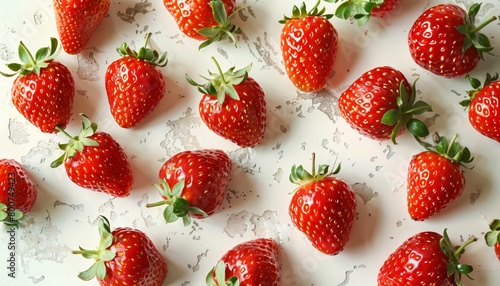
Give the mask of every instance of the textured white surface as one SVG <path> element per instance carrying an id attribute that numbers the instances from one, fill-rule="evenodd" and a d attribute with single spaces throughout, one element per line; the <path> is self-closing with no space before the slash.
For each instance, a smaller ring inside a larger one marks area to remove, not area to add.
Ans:
<path id="1" fill-rule="evenodd" d="M 446 227 L 452 240 L 456 245 L 473 235 L 479 238 L 464 254 L 463 261 L 474 265 L 473 282 L 463 278 L 465 285 L 494 286 L 500 282 L 500 265 L 491 248 L 486 247 L 483 237 L 492 218 L 500 218 L 500 178 L 498 174 L 499 144 L 478 134 L 469 124 L 466 113 L 458 102 L 466 97 L 468 82 L 463 78 L 449 79 L 438 77 L 418 67 L 411 59 L 406 43 L 407 33 L 414 20 L 430 5 L 452 1 L 468 9 L 471 0 L 427 1 L 402 0 L 399 8 L 385 19 L 373 19 L 364 26 L 335 18 L 331 20 L 340 35 L 340 45 L 333 75 L 324 90 L 316 94 L 298 93 L 284 73 L 279 45 L 280 19 L 302 1 L 270 0 L 238 0 L 236 4 L 248 6 L 235 19 L 243 31 L 236 49 L 228 42 L 217 43 L 198 52 L 199 43 L 181 34 L 161 1 L 112 1 L 110 12 L 80 55 L 69 56 L 63 52 L 57 58 L 73 72 L 77 91 L 69 132 L 76 133 L 79 128 L 79 113 L 84 113 L 100 124 L 100 130 L 110 133 L 124 148 L 131 162 L 135 177 L 132 194 L 122 200 L 79 188 L 68 180 L 63 168 L 51 169 L 49 163 L 60 155 L 56 144 L 64 139 L 62 135 L 43 134 L 20 115 L 10 101 L 11 78 L 0 78 L 0 157 L 16 159 L 26 167 L 38 188 L 39 196 L 34 208 L 26 217 L 16 235 L 16 279 L 7 278 L 7 228 L 0 226 L 0 285 L 97 285 L 96 281 L 84 283 L 75 276 L 92 262 L 69 252 L 79 246 L 91 248 L 99 241 L 95 223 L 98 215 L 107 215 L 113 227 L 130 226 L 146 232 L 167 259 L 169 270 L 165 285 L 204 285 L 205 274 L 229 248 L 243 241 L 259 237 L 272 237 L 281 245 L 282 285 L 375 285 L 378 271 L 386 257 L 407 238 L 420 231 L 429 230 L 440 232 Z M 473 170 L 465 170 L 466 188 L 461 197 L 439 214 L 424 222 L 412 222 L 406 210 L 406 170 L 411 157 L 422 150 L 406 132 L 394 146 L 390 141 L 380 142 L 363 137 L 347 126 L 337 110 L 337 98 L 351 82 L 368 69 L 388 64 L 402 71 L 411 83 L 418 77 L 418 95 L 432 105 L 434 112 L 422 116 L 432 131 L 450 137 L 456 133 L 460 134 L 459 141 L 470 148 L 475 158 Z M 358 212 L 349 243 L 341 254 L 330 258 L 316 251 L 302 233 L 292 227 L 288 214 L 289 193 L 296 187 L 287 180 L 293 163 L 309 166 L 312 151 L 316 153 L 317 163 L 342 163 L 343 168 L 339 176 L 352 185 L 357 194 Z M 220 213 L 184 228 L 180 222 L 166 226 L 161 215 L 162 209 L 145 209 L 144 204 L 160 198 L 151 184 L 157 182 L 158 171 L 164 161 L 179 151 L 202 148 L 220 148 L 226 151 L 234 162 L 228 196 Z M 197 104 L 201 95 L 183 79 L 186 72 L 194 78 L 213 68 L 210 56 L 216 56 L 224 70 L 234 65 L 239 69 L 253 61 L 252 77 L 258 81 L 266 93 L 268 124 L 263 143 L 252 149 L 242 149 L 210 132 L 199 118 Z M 111 117 L 104 89 L 104 74 L 108 64 L 118 58 L 115 48 L 124 42 L 140 47 L 146 32 L 152 32 L 151 47 L 168 52 L 169 63 L 162 71 L 167 83 L 167 94 L 154 112 L 137 127 L 129 130 L 121 129 Z M 4 63 L 17 61 L 17 47 L 20 39 L 30 48 L 49 45 L 49 37 L 57 37 L 51 1 L 3 0 L 0 5 L 0 69 L 6 70 Z M 482 78 L 486 72 L 498 72 L 500 48 L 499 26 L 497 22 L 483 29 L 496 47 L 471 75 Z M 479 20 L 500 14 L 497 0 L 484 1 Z M 324 3 L 332 13 L 337 5 Z M 315 1 L 310 0 L 306 3 L 311 7 Z"/>

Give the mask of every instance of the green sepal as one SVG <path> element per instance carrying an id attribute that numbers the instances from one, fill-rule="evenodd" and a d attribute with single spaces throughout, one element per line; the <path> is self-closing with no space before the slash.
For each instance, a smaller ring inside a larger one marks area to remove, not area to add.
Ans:
<path id="1" fill-rule="evenodd" d="M 456 285 L 463 286 L 461 280 L 461 275 L 466 275 L 469 279 L 473 280 L 469 274 L 472 273 L 473 269 L 472 265 L 464 264 L 460 263 L 460 259 L 461 255 L 465 252 L 466 246 L 478 240 L 474 236 L 470 237 L 465 243 L 458 247 L 453 246 L 451 242 L 447 233 L 447 229 L 444 229 L 443 236 L 439 242 L 440 247 L 444 254 L 448 257 L 447 274 L 449 276 L 453 275 Z"/>
<path id="2" fill-rule="evenodd" d="M 94 147 L 99 145 L 95 140 L 88 138 L 96 132 L 98 125 L 90 120 L 86 115 L 80 114 L 82 117 L 82 123 L 80 133 L 76 136 L 72 136 L 64 130 L 57 126 L 55 128 L 69 138 L 68 143 L 58 144 L 59 148 L 65 152 L 62 155 L 52 162 L 50 166 L 53 168 L 56 168 L 64 163 L 68 159 L 74 157 L 78 152 L 82 152 L 85 147 L 91 146 Z"/>
<path id="3" fill-rule="evenodd" d="M 309 10 L 307 10 L 306 3 L 302 2 L 300 9 L 298 6 L 294 5 L 292 9 L 292 15 L 290 16 L 284 16 L 283 19 L 279 20 L 279 24 L 284 24 L 288 21 L 294 19 L 299 19 L 311 16 L 322 17 L 323 17 L 327 19 L 331 19 L 333 16 L 333 14 L 325 14 L 326 10 L 324 7 L 320 10 L 318 7 L 320 3 L 320 0 L 317 0 L 317 1 L 313 7 Z"/>
<path id="4" fill-rule="evenodd" d="M 497 73 L 492 74 L 488 73 L 486 75 L 483 83 L 482 84 L 480 80 L 469 75 L 470 74 L 466 75 L 466 78 L 469 82 L 472 88 L 472 89 L 467 91 L 467 93 L 469 97 L 465 100 L 459 102 L 463 107 L 468 108 L 471 102 L 479 91 L 483 89 L 486 86 L 493 82 L 498 80 L 499 78 L 499 74 Z"/>
<path id="5" fill-rule="evenodd" d="M 239 280 L 236 276 L 232 276 L 227 279 L 226 278 L 226 266 L 224 261 L 220 260 L 217 264 L 215 268 L 214 268 L 210 271 L 209 272 L 206 277 L 206 282 L 207 286 L 239 286 L 240 284 Z M 215 273 L 215 277 L 217 281 L 217 284 L 215 281 L 213 277 L 214 271 Z"/>
<path id="6" fill-rule="evenodd" d="M 8 210 L 8 206 L 6 204 L 0 203 L 0 221 L 4 223 L 5 225 L 10 226 L 19 227 L 19 222 L 24 216 L 24 214 L 18 209 L 11 211 Z"/>
<path id="7" fill-rule="evenodd" d="M 218 73 L 215 73 L 208 71 L 211 77 L 211 78 L 201 76 L 208 82 L 204 83 L 198 83 L 193 80 L 189 75 L 185 74 L 186 81 L 190 84 L 196 87 L 200 93 L 209 95 L 217 98 L 219 104 L 223 105 L 226 95 L 235 100 L 239 100 L 239 96 L 234 86 L 240 84 L 248 78 L 248 74 L 251 69 L 252 63 L 241 69 L 235 71 L 235 67 L 231 67 L 230 69 L 225 72 L 222 72 L 221 68 L 216 59 L 212 56 L 211 60 L 215 63 Z"/>
<path id="8" fill-rule="evenodd" d="M 294 164 L 291 168 L 291 171 L 289 177 L 290 182 L 299 186 L 310 183 L 315 181 L 319 181 L 326 177 L 335 175 L 339 173 L 341 168 L 340 162 L 333 171 L 329 171 L 330 167 L 328 164 L 323 164 L 319 165 L 316 171 L 315 158 L 315 153 L 312 153 L 312 171 L 310 172 L 304 169 L 305 168 L 301 165 L 298 166 Z"/>
<path id="9" fill-rule="evenodd" d="M 88 269 L 84 271 L 79 273 L 78 277 L 84 281 L 88 281 L 96 277 L 101 280 L 106 277 L 106 269 L 105 262 L 113 260 L 117 254 L 108 249 L 110 248 L 114 239 L 110 229 L 110 224 L 106 217 L 102 216 L 98 216 L 98 229 L 100 237 L 100 242 L 98 248 L 95 250 L 87 250 L 81 247 L 76 251 L 72 251 L 73 254 L 78 254 L 82 255 L 85 259 L 93 259 L 94 263 Z"/>
<path id="10" fill-rule="evenodd" d="M 20 43 L 18 49 L 18 55 L 21 63 L 9 63 L 5 65 L 14 73 L 8 73 L 0 72 L 0 74 L 4 76 L 9 77 L 16 75 L 20 77 L 33 73 L 40 75 L 41 69 L 46 68 L 51 60 L 55 59 L 60 52 L 61 48 L 56 38 L 50 38 L 50 46 L 41 48 L 35 53 L 34 57 L 22 41 Z"/>
<path id="11" fill-rule="evenodd" d="M 331 3 L 335 3 L 342 2 L 337 8 L 335 12 L 335 16 L 341 19 L 347 20 L 351 18 L 357 21 L 358 25 L 361 26 L 365 24 L 370 18 L 373 9 L 381 6 L 384 2 L 384 0 L 365 0 L 361 1 L 357 0 L 323 0 L 326 2 Z"/>
<path id="12" fill-rule="evenodd" d="M 488 231 L 485 235 L 485 241 L 488 246 L 491 247 L 495 246 L 496 242 L 500 244 L 500 219 L 494 219 L 489 225 L 490 231 Z"/>
<path id="13" fill-rule="evenodd" d="M 481 24 L 477 26 L 475 24 L 477 15 L 481 7 L 482 3 L 473 3 L 470 7 L 466 17 L 464 19 L 464 25 L 457 27 L 458 32 L 464 35 L 464 43 L 462 49 L 463 52 L 472 47 L 476 49 L 480 58 L 484 60 L 483 54 L 491 52 L 493 48 L 490 43 L 489 38 L 485 35 L 479 32 L 483 28 L 489 24 L 497 19 L 496 15 L 491 17 Z"/>
<path id="14" fill-rule="evenodd" d="M 122 45 L 116 50 L 122 57 L 126 57 L 126 56 L 139 59 L 147 62 L 156 67 L 163 67 L 167 65 L 168 61 L 167 52 L 162 53 L 161 55 L 155 50 L 148 48 L 147 47 L 151 33 L 147 33 L 145 36 L 145 44 L 137 51 L 131 49 L 126 43 L 122 43 Z"/>

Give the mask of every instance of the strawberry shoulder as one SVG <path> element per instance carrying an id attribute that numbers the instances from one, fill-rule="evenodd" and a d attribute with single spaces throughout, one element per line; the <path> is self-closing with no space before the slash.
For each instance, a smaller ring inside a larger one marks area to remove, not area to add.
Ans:
<path id="1" fill-rule="evenodd" d="M 468 113 L 469 120 L 471 124 L 478 132 L 499 142 L 500 142 L 500 81 L 493 81 L 477 92 L 471 100 Z"/>

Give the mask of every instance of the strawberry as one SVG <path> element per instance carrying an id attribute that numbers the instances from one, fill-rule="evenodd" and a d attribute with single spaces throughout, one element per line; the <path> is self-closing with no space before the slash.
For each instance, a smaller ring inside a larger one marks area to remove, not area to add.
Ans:
<path id="1" fill-rule="evenodd" d="M 475 27 L 475 20 L 482 4 L 475 4 L 471 5 L 468 13 L 459 6 L 452 4 L 439 4 L 428 9 L 421 15 L 417 19 L 409 31 L 408 38 L 410 53 L 415 62 L 423 68 L 430 71 L 435 74 L 451 78 L 463 75 L 473 70 L 483 58 L 483 53 L 489 53 L 493 48 L 490 44 L 488 37 L 478 31 L 497 18 L 492 17 L 479 26 Z"/>
<path id="2" fill-rule="evenodd" d="M 490 138 L 500 142 L 500 80 L 498 80 L 498 72 L 491 76 L 488 72 L 483 86 L 479 80 L 468 75 L 466 76 L 469 80 L 473 88 L 473 90 L 468 91 L 469 99 L 460 102 L 461 105 L 469 108 L 468 117 L 471 124 L 478 132 Z"/>
<path id="3" fill-rule="evenodd" d="M 189 37 L 198 40 L 203 40 L 202 44 L 198 47 L 201 49 L 216 41 L 220 41 L 228 37 L 233 41 L 236 47 L 237 41 L 234 35 L 240 33 L 240 29 L 231 23 L 240 9 L 236 9 L 236 0 L 163 0 L 164 5 L 173 17 L 180 30 Z"/>
<path id="4" fill-rule="evenodd" d="M 53 3 L 55 12 L 56 24 L 57 28 L 63 48 L 68 54 L 78 54 L 87 44 L 95 30 L 107 14 L 110 6 L 110 0 L 54 0 Z"/>
<path id="5" fill-rule="evenodd" d="M 289 205 L 289 214 L 294 225 L 297 228 L 306 235 L 316 249 L 323 253 L 330 255 L 335 255 L 341 252 L 349 239 L 349 235 L 353 224 L 356 208 L 356 204 L 355 195 L 351 187 L 344 181 L 334 177 L 340 170 L 340 164 L 334 172 L 328 172 L 329 165 L 320 165 L 317 174 L 315 168 L 315 157 L 313 153 L 313 169 L 311 174 L 301 166 L 297 166 L 293 165 L 290 176 L 290 181 L 295 184 L 299 185 L 294 194 Z"/>
<path id="6" fill-rule="evenodd" d="M 17 110 L 30 122 L 45 133 L 57 133 L 56 126 L 64 129 L 69 122 L 71 115 L 75 92 L 75 86 L 73 77 L 69 69 L 65 65 L 53 59 L 60 53 L 60 46 L 55 38 L 50 38 L 51 42 L 50 46 L 39 49 L 34 57 L 23 43 L 21 42 L 18 50 L 20 59 L 23 63 L 10 63 L 6 65 L 15 73 L 9 74 L 0 72 L 4 76 L 8 77 L 18 75 L 18 77 L 14 80 L 11 91 L 12 95 L 12 101 Z"/>
<path id="7" fill-rule="evenodd" d="M 70 138 L 68 143 L 58 145 L 65 152 L 58 158 L 52 162 L 51 167 L 55 168 L 64 163 L 65 170 L 69 178 L 78 186 L 98 192 L 102 192 L 107 193 L 115 197 L 124 197 L 128 196 L 131 190 L 133 182 L 133 176 L 131 168 L 126 155 L 119 143 L 114 140 L 112 136 L 104 132 L 96 132 L 97 128 L 97 124 L 90 121 L 87 116 L 81 114 L 83 118 L 81 131 L 78 136 L 73 137 L 62 129 L 58 130 Z"/>
<path id="8" fill-rule="evenodd" d="M 278 259 L 279 252 L 277 244 L 273 239 L 265 238 L 258 238 L 253 240 L 247 241 L 237 245 L 223 255 L 221 259 L 216 266 L 208 274 L 206 278 L 206 284 L 209 286 L 228 286 L 232 285 L 247 286 L 261 285 L 272 286 L 276 286 L 280 285 L 280 267 Z"/>
<path id="9" fill-rule="evenodd" d="M 185 151 L 176 154 L 164 163 L 159 172 L 160 181 L 160 185 L 154 185 L 165 200 L 155 203 L 146 204 L 148 208 L 166 204 L 167 206 L 164 211 L 164 217 L 167 223 L 173 222 L 182 217 L 185 226 L 189 225 L 191 221 L 190 217 L 199 218 L 204 218 L 212 215 L 217 212 L 226 196 L 227 189 L 229 181 L 232 162 L 228 156 L 224 151 L 216 149 L 203 149 L 205 150 Z"/>
<path id="10" fill-rule="evenodd" d="M 136 125 L 154 110 L 164 96 L 165 90 L 165 83 L 162 73 L 155 67 L 164 67 L 168 61 L 164 52 L 160 57 L 157 51 L 146 48 L 151 33 L 147 33 L 146 38 L 145 45 L 137 52 L 133 50 L 124 42 L 117 50 L 122 57 L 109 65 L 106 72 L 105 79 L 105 85 L 111 112 L 117 123 L 124 128 L 129 128 Z"/>
<path id="11" fill-rule="evenodd" d="M 18 225 L 18 221 L 22 218 L 24 214 L 31 210 L 37 198 L 37 189 L 23 166 L 13 159 L 0 159 L 0 221 L 4 221 L 7 225 Z"/>
<path id="12" fill-rule="evenodd" d="M 391 67 L 385 66 L 372 69 L 363 74 L 348 87 L 339 97 L 338 104 L 341 116 L 345 119 L 350 126 L 362 134 L 371 138 L 379 140 L 385 140 L 390 138 L 395 145 L 396 143 L 396 137 L 400 135 L 406 127 L 415 138 L 428 136 L 429 132 L 427 128 L 423 122 L 412 117 L 415 115 L 432 110 L 431 106 L 423 101 L 416 101 L 416 92 L 415 83 L 411 86 L 401 72 Z"/>
<path id="13" fill-rule="evenodd" d="M 370 18 L 370 16 L 377 17 L 383 17 L 393 11 L 399 4 L 400 0 L 366 0 L 362 1 L 356 0 L 323 0 L 326 2 L 335 3 L 342 2 L 337 8 L 335 12 L 335 16 L 342 19 L 347 19 L 352 18 L 356 20 L 360 26 L 366 23 Z"/>
<path id="14" fill-rule="evenodd" d="M 95 250 L 86 250 L 79 246 L 79 250 L 71 252 L 74 254 L 80 254 L 88 259 L 94 259 L 94 264 L 88 269 L 77 276 L 84 281 L 89 281 L 96 277 L 100 286 L 123 285 L 162 286 L 167 274 L 167 264 L 164 258 L 147 235 L 140 230 L 127 227 L 116 228 L 111 232 L 109 221 L 103 216 L 99 216 L 98 224 L 100 239 L 99 247 Z"/>
<path id="15" fill-rule="evenodd" d="M 468 240 L 460 247 L 456 247 L 452 245 L 445 229 L 443 235 L 429 231 L 418 233 L 409 238 L 390 255 L 379 270 L 378 281 L 378 286 L 397 286 L 430 285 L 450 286 L 453 285 L 462 285 L 461 280 L 462 274 L 472 279 L 469 275 L 473 270 L 472 266 L 465 264 L 461 264 L 459 260 L 466 247 L 477 239 L 473 237 Z"/>
<path id="16" fill-rule="evenodd" d="M 455 141 L 458 136 L 456 134 L 450 142 L 444 137 L 440 137 L 436 146 L 426 145 L 427 150 L 419 153 L 412 158 L 409 165 L 407 179 L 407 200 L 408 212 L 413 220 L 422 221 L 439 212 L 453 201 L 460 196 L 463 191 L 465 184 L 465 180 L 460 166 L 464 163 L 471 163 L 473 159 L 469 150 L 467 147 L 461 147 L 459 143 Z"/>
<path id="17" fill-rule="evenodd" d="M 310 11 L 306 11 L 306 4 L 303 2 L 300 8 L 293 6 L 292 17 L 285 16 L 279 23 L 284 24 L 280 37 L 280 46 L 282 53 L 285 68 L 288 76 L 296 88 L 304 92 L 317 92 L 323 88 L 332 72 L 338 48 L 338 36 L 337 32 L 329 20 L 333 15 L 324 13 L 326 9 L 318 10 L 319 0 Z"/>
<path id="18" fill-rule="evenodd" d="M 266 126 L 266 102 L 264 92 L 258 83 L 247 75 L 251 68 L 251 64 L 240 70 L 234 71 L 234 67 L 223 73 L 217 61 L 212 57 L 218 71 L 218 74 L 210 72 L 212 79 L 205 78 L 208 82 L 204 84 L 199 84 L 195 82 L 186 74 L 186 79 L 191 85 L 196 86 L 203 96 L 199 104 L 199 110 L 201 118 L 210 130 L 242 147 L 253 147 L 260 143 L 263 138 Z"/>
<path id="19" fill-rule="evenodd" d="M 494 248 L 495 253 L 499 260 L 500 260 L 500 221 L 499 219 L 495 219 L 489 224 L 490 230 L 485 235 L 485 240 L 487 245 Z"/>

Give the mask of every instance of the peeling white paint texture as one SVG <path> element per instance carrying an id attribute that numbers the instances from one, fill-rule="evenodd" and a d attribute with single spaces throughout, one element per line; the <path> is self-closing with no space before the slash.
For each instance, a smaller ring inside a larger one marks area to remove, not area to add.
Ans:
<path id="1" fill-rule="evenodd" d="M 267 237 L 282 241 L 289 240 L 292 231 L 289 227 L 280 221 L 277 215 L 277 212 L 268 210 L 261 215 L 260 215 L 244 210 L 240 212 L 232 214 L 227 221 L 224 231 L 229 237 L 233 238 L 237 236 L 243 237 L 248 231 L 252 231 L 256 237 Z"/>
<path id="2" fill-rule="evenodd" d="M 139 206 L 141 214 L 141 218 L 143 219 L 144 223 L 148 228 L 156 225 L 156 223 L 152 216 L 147 214 L 146 210 L 147 210 L 146 204 L 149 203 L 149 196 L 146 192 L 142 195 L 142 199 L 136 204 Z"/>
<path id="3" fill-rule="evenodd" d="M 280 183 L 283 177 L 283 170 L 280 168 L 278 168 L 278 169 L 273 175 L 274 180 L 279 183 L 279 181 Z"/>
<path id="4" fill-rule="evenodd" d="M 42 141 L 38 142 L 37 146 L 32 148 L 27 155 L 21 157 L 21 162 L 27 169 L 35 171 L 40 171 L 40 165 L 47 164 L 51 164 L 45 161 L 52 157 L 54 153 L 53 150 L 58 150 L 57 143 L 50 138 L 49 142 Z"/>
<path id="5" fill-rule="evenodd" d="M 168 127 L 169 127 L 170 131 L 165 135 L 165 139 L 160 144 L 161 147 L 165 149 L 167 157 L 172 157 L 177 153 L 186 150 L 194 150 L 201 149 L 201 146 L 196 136 L 192 133 L 194 128 L 201 126 L 201 120 L 193 111 L 191 107 L 188 107 L 181 117 L 175 120 L 166 122 Z"/>
<path id="6" fill-rule="evenodd" d="M 200 269 L 200 264 L 203 259 L 203 258 L 207 257 L 207 255 L 209 251 L 209 249 L 206 249 L 205 252 L 201 253 L 202 254 L 197 255 L 197 260 L 195 264 L 194 265 L 188 264 L 188 268 L 192 270 L 193 273 L 195 273 L 199 271 Z"/>
<path id="7" fill-rule="evenodd" d="M 29 261 L 34 259 L 40 262 L 45 261 L 51 261 L 59 263 L 63 263 L 66 256 L 70 253 L 72 249 L 59 240 L 62 232 L 53 224 L 49 213 L 47 211 L 47 215 L 44 220 L 37 221 L 33 218 L 29 218 L 22 226 L 23 232 L 22 231 L 18 243 L 19 246 L 18 251 L 23 267 L 21 267 L 25 273 L 29 273 Z"/>
<path id="8" fill-rule="evenodd" d="M 5 43 L 0 43 L 0 59 L 1 59 L 6 62 L 11 62 L 14 57 L 14 52 L 10 51 Z"/>
<path id="9" fill-rule="evenodd" d="M 470 204 L 475 204 L 476 202 L 479 198 L 481 194 L 481 190 L 476 190 L 476 191 L 470 194 Z"/>
<path id="10" fill-rule="evenodd" d="M 117 12 L 117 16 L 122 20 L 129 23 L 134 23 L 135 21 L 135 17 L 137 14 L 141 14 L 145 15 L 148 13 L 155 11 L 156 10 L 152 8 L 152 4 L 146 0 L 145 0 L 138 3 L 134 3 L 136 4 L 132 7 L 130 7 L 130 6 L 126 8 L 125 12 L 119 11 Z"/>
<path id="11" fill-rule="evenodd" d="M 88 56 L 84 56 L 82 52 L 77 55 L 78 63 L 78 67 L 77 74 L 81 80 L 95 81 L 99 81 L 100 79 L 98 75 L 99 70 L 100 66 L 94 57 L 94 53 L 99 52 L 96 48 L 92 48 L 90 52 L 88 52 Z"/>
<path id="12" fill-rule="evenodd" d="M 366 183 L 355 183 L 352 187 L 354 192 L 363 200 L 364 204 L 368 203 L 368 202 L 374 198 L 378 197 L 378 193 L 373 191 L 373 189 L 369 188 Z"/>
<path id="13" fill-rule="evenodd" d="M 234 164 L 242 171 L 249 174 L 261 173 L 261 167 L 256 164 L 253 160 L 255 156 L 255 151 L 251 148 L 239 148 L 239 149 L 229 152 L 228 155 Z"/>
<path id="14" fill-rule="evenodd" d="M 110 199 L 104 203 L 98 208 L 98 212 L 102 214 L 103 213 L 107 210 L 110 209 L 108 210 L 112 210 L 114 209 L 114 205 L 112 199 Z"/>
<path id="15" fill-rule="evenodd" d="M 15 118 L 11 118 L 8 125 L 9 129 L 9 138 L 13 144 L 18 145 L 29 143 L 29 139 L 28 138 L 30 135 L 27 129 L 27 127 L 29 123 L 27 122 L 22 122 Z"/>
<path id="16" fill-rule="evenodd" d="M 61 206 L 65 206 L 70 208 L 76 211 L 83 212 L 85 210 L 85 206 L 82 204 L 68 204 L 64 202 L 62 202 L 58 200 L 57 199 L 54 203 L 54 210 L 57 207 Z"/>

